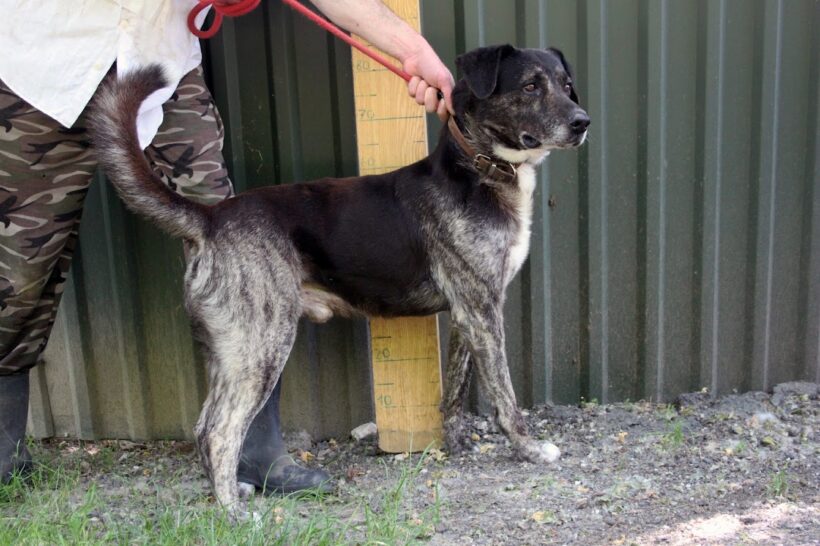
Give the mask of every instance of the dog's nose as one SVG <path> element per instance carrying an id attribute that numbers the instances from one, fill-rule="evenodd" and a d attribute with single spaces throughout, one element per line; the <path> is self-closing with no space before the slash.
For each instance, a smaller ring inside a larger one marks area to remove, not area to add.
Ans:
<path id="1" fill-rule="evenodd" d="M 540 146 L 541 142 L 527 133 L 522 133 L 520 137 L 521 143 L 527 148 L 531 149 L 536 148 Z"/>
<path id="2" fill-rule="evenodd" d="M 581 111 L 580 112 L 576 112 L 575 116 L 570 124 L 572 131 L 577 134 L 580 134 L 586 131 L 591 121 L 588 115 L 585 112 Z"/>

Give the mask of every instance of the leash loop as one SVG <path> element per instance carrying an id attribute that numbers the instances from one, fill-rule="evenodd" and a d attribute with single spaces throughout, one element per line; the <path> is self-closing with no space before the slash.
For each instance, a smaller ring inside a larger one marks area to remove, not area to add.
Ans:
<path id="1" fill-rule="evenodd" d="M 217 3 L 217 0 L 200 0 L 198 4 L 189 12 L 187 22 L 189 30 L 195 35 L 200 38 L 207 39 L 212 37 L 219 31 L 224 16 L 236 17 L 247 14 L 259 5 L 260 0 L 241 0 L 235 4 L 228 5 Z M 209 7 L 213 7 L 215 14 L 214 20 L 208 29 L 199 29 L 196 25 L 196 17 L 204 10 Z"/>

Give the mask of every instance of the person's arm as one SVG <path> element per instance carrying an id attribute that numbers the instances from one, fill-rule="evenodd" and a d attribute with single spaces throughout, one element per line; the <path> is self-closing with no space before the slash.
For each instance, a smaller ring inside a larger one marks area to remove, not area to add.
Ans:
<path id="1" fill-rule="evenodd" d="M 424 105 L 428 112 L 435 112 L 444 120 L 448 112 L 453 113 L 451 93 L 454 86 L 454 80 L 450 72 L 424 38 L 388 8 L 380 0 L 311 0 L 327 17 L 346 30 L 361 36 L 401 62 L 403 69 L 413 77 L 408 84 L 408 92 L 419 104 Z M 437 96 L 438 89 L 442 92 L 444 99 L 440 101 Z"/>

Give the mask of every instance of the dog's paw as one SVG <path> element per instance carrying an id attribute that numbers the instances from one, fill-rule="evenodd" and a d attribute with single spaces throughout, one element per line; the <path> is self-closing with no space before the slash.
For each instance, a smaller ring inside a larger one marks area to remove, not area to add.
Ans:
<path id="1" fill-rule="evenodd" d="M 550 442 L 541 442 L 539 448 L 540 453 L 543 462 L 552 463 L 558 460 L 561 456 L 561 452 L 559 448 L 555 445 Z"/>
<path id="2" fill-rule="evenodd" d="M 234 525 L 250 523 L 257 527 L 261 527 L 263 523 L 263 517 L 259 512 L 242 509 L 234 509 L 229 512 L 229 521 Z"/>
<path id="3" fill-rule="evenodd" d="M 236 508 L 228 511 L 228 519 L 230 523 L 235 525 L 244 523 L 249 521 L 253 519 L 252 513 L 244 509 Z"/>
<path id="4" fill-rule="evenodd" d="M 519 456 L 525 460 L 534 463 L 553 463 L 558 460 L 561 454 L 560 449 L 550 442 L 540 442 L 530 441 L 517 450 Z"/>
<path id="5" fill-rule="evenodd" d="M 238 482 L 238 496 L 241 501 L 245 501 L 251 497 L 255 492 L 255 485 L 248 483 Z"/>

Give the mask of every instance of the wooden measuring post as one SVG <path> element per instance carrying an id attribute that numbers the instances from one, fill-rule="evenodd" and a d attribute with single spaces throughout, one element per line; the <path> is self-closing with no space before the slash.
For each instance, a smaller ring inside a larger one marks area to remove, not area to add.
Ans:
<path id="1" fill-rule="evenodd" d="M 442 438 L 442 420 L 439 408 L 441 397 L 441 381 L 438 325 L 437 316 L 371 320 L 370 324 L 374 393 L 380 449 L 387 452 L 422 451 L 430 445 L 440 446 Z M 408 96 L 405 82 L 387 69 L 354 49 L 352 56 L 359 164 L 361 175 L 384 173 L 412 163 L 427 155 L 426 122 L 424 110 Z M 419 0 L 385 0 L 385 4 L 418 31 L 420 27 Z"/>

